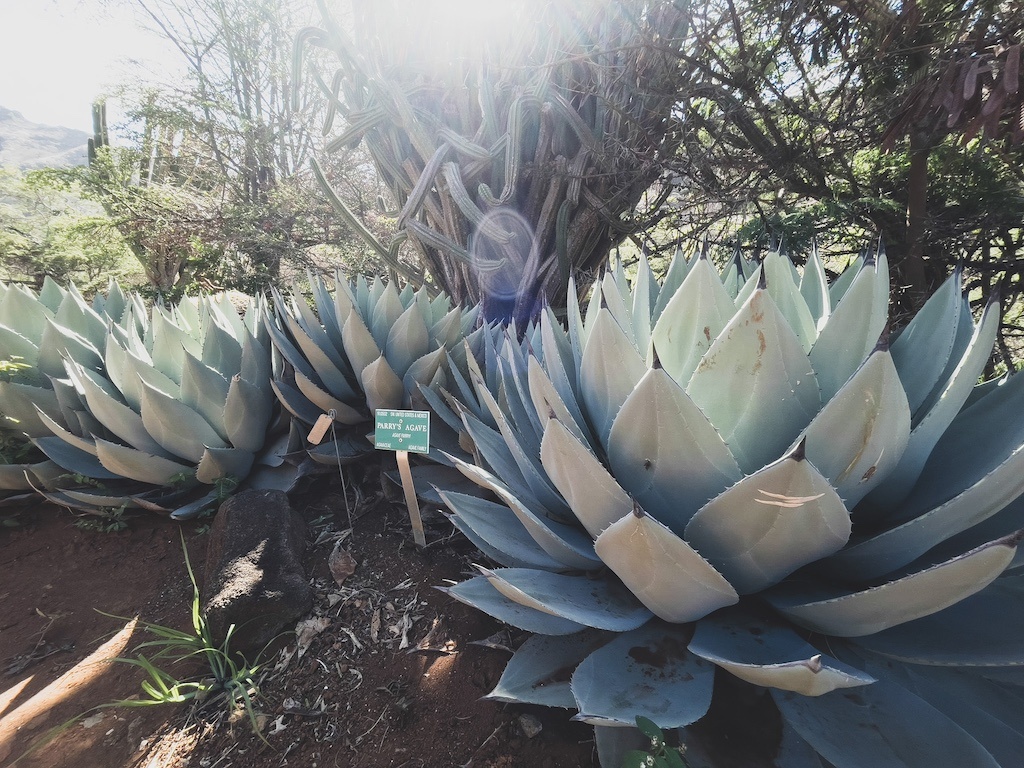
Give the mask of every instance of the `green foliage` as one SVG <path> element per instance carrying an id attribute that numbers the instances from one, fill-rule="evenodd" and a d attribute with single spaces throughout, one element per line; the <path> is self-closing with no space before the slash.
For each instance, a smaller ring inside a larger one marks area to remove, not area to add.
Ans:
<path id="1" fill-rule="evenodd" d="M 621 768 L 688 768 L 682 756 L 683 748 L 675 748 L 668 745 L 664 732 L 651 720 L 639 715 L 636 719 L 637 728 L 650 739 L 651 743 L 649 750 L 633 750 L 627 753 Z"/>
<path id="2" fill-rule="evenodd" d="M 41 285 L 44 275 L 62 283 L 75 282 L 88 294 L 106 285 L 110 278 L 130 276 L 133 270 L 133 261 L 123 239 L 112 222 L 96 204 L 84 200 L 82 187 L 57 181 L 51 171 L 32 171 L 26 175 L 0 168 L 0 253 L 4 254 L 3 279 Z"/>
<path id="3" fill-rule="evenodd" d="M 192 702 L 203 707 L 222 705 L 231 713 L 240 708 L 244 709 L 254 733 L 262 737 L 257 719 L 256 700 L 259 694 L 257 678 L 262 666 L 259 662 L 252 663 L 230 649 L 234 626 L 230 627 L 222 643 L 216 641 L 200 609 L 200 593 L 182 533 L 182 544 L 186 566 L 193 589 L 191 608 L 192 630 L 184 631 L 148 622 L 141 622 L 142 629 L 154 638 L 136 645 L 134 658 L 117 657 L 112 661 L 138 667 L 147 674 L 141 685 L 144 696 L 112 702 L 103 707 L 141 707 Z M 195 662 L 199 663 L 199 672 L 185 672 Z"/>
<path id="4" fill-rule="evenodd" d="M 100 509 L 86 516 L 79 517 L 75 522 L 75 527 L 84 530 L 102 533 L 114 533 L 127 530 L 129 526 L 127 515 L 127 504 L 113 509 Z"/>

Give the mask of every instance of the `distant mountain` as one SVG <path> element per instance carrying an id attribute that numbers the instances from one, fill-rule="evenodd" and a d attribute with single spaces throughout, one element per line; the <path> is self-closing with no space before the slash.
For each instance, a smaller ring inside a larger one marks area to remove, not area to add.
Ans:
<path id="1" fill-rule="evenodd" d="M 25 119 L 21 113 L 0 106 L 0 167 L 12 167 L 24 170 L 48 167 L 62 167 L 86 164 L 87 160 L 87 145 L 89 134 L 80 130 L 34 123 Z"/>

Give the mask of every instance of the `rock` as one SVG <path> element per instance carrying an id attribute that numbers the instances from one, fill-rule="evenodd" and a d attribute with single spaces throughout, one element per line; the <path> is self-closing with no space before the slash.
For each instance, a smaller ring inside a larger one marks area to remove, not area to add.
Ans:
<path id="1" fill-rule="evenodd" d="M 541 733 L 543 727 L 538 718 L 530 714 L 521 714 L 518 719 L 519 726 L 526 738 L 531 739 L 535 737 Z"/>
<path id="2" fill-rule="evenodd" d="M 246 490 L 230 498 L 222 504 L 211 527 L 204 582 L 202 612 L 217 643 L 222 643 L 231 625 L 236 626 L 230 642 L 232 649 L 254 656 L 285 629 L 312 609 L 313 594 L 302 566 L 302 557 L 305 547 L 305 522 L 291 507 L 285 494 L 275 490 Z"/>

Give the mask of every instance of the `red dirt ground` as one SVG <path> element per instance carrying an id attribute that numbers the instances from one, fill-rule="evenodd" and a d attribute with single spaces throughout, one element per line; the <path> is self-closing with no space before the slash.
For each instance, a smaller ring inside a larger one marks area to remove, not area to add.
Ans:
<path id="1" fill-rule="evenodd" d="M 44 504 L 24 511 L 22 527 L 0 534 L 0 765 L 30 768 L 208 768 L 285 766 L 363 768 L 567 768 L 596 766 L 590 728 L 568 722 L 569 712 L 542 709 L 526 710 L 478 700 L 495 684 L 510 653 L 470 643 L 499 633 L 503 627 L 476 611 L 453 601 L 432 587 L 460 579 L 477 555 L 439 515 L 427 519 L 429 547 L 422 553 L 412 546 L 403 510 L 377 498 L 359 507 L 354 531 L 342 544 L 359 564 L 341 587 L 332 578 L 326 561 L 347 522 L 343 497 L 331 491 L 295 504 L 312 523 L 307 567 L 317 595 L 313 617 L 325 628 L 313 637 L 302 656 L 283 661 L 295 647 L 294 635 L 268 659 L 257 705 L 266 744 L 254 735 L 243 713 L 218 708 L 197 712 L 186 705 L 111 709 L 70 726 L 33 754 L 23 755 L 50 730 L 97 705 L 139 694 L 140 673 L 129 665 L 88 662 L 87 658 L 125 655 L 146 638 L 142 630 L 117 634 L 126 624 L 96 611 L 187 629 L 192 592 L 182 554 L 179 531 L 183 533 L 196 570 L 201 573 L 207 538 L 198 524 L 181 525 L 153 516 L 135 518 L 127 531 L 107 533 L 79 530 L 71 513 Z M 530 713 L 544 726 L 539 735 L 527 739 L 519 721 Z M 498 643 L 516 645 L 522 638 L 504 634 Z M 101 648 L 112 637 L 120 645 Z M 427 637 L 427 650 L 414 650 Z"/>

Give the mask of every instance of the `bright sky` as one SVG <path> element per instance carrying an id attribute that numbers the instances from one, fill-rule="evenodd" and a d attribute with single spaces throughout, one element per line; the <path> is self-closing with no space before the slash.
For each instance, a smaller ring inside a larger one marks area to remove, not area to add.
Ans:
<path id="1" fill-rule="evenodd" d="M 20 112 L 30 121 L 91 131 L 91 103 L 120 83 L 144 78 L 148 80 L 165 76 L 179 65 L 168 45 L 138 24 L 128 1 L 114 0 L 104 4 L 94 0 L 0 0 L 0 106 Z M 117 118 L 112 114 L 109 119 L 112 124 Z"/>

